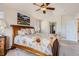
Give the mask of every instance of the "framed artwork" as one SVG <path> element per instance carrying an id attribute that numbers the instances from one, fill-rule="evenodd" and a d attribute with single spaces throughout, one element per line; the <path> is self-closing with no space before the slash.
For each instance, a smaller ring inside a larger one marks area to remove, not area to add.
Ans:
<path id="1" fill-rule="evenodd" d="M 30 25 L 30 17 L 27 16 L 20 13 L 17 13 L 17 24 L 24 25 Z"/>

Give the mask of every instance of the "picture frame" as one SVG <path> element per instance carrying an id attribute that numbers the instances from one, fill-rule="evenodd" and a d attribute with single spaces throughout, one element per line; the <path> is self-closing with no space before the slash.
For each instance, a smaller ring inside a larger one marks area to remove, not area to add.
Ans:
<path id="1" fill-rule="evenodd" d="M 27 16 L 20 13 L 17 13 L 17 24 L 22 25 L 30 25 L 30 17 Z"/>

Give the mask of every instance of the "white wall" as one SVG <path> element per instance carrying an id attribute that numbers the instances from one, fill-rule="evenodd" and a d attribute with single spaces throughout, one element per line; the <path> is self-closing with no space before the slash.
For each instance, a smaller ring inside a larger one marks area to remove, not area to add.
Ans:
<path id="1" fill-rule="evenodd" d="M 77 36 L 76 31 L 77 33 L 77 28 L 75 16 L 71 15 L 66 15 L 65 17 L 65 14 L 62 18 L 61 33 L 61 34 L 66 40 L 77 41 Z"/>
<path id="2" fill-rule="evenodd" d="M 46 34 L 50 33 L 50 30 L 49 21 L 45 21 L 45 20 L 41 22 L 41 31 L 44 33 L 48 33 Z"/>
<path id="3" fill-rule="evenodd" d="M 14 9 L 7 7 L 5 7 L 4 10 L 5 13 L 5 17 L 9 25 L 13 24 L 17 24 L 16 20 L 17 22 L 17 11 Z"/>

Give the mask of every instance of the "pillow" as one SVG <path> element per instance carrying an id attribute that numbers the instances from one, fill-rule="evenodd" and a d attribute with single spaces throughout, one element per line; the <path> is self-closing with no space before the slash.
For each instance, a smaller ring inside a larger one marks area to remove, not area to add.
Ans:
<path id="1" fill-rule="evenodd" d="M 31 33 L 30 29 L 25 29 L 25 31 L 27 35 L 31 34 Z"/>
<path id="2" fill-rule="evenodd" d="M 32 35 L 33 34 L 35 33 L 34 29 L 30 29 Z"/>
<path id="3" fill-rule="evenodd" d="M 18 30 L 18 35 L 22 35 L 21 36 L 25 35 L 25 31 L 22 29 L 20 30 Z"/>
<path id="4" fill-rule="evenodd" d="M 41 46 L 42 42 L 42 38 L 40 36 L 36 35 L 34 36 L 33 37 L 33 41 L 32 42 L 37 46 Z"/>
<path id="5" fill-rule="evenodd" d="M 49 40 L 50 38 L 50 44 L 49 42 L 50 46 L 54 47 L 53 46 L 53 44 L 56 39 L 57 39 L 56 34 L 51 34 Z"/>

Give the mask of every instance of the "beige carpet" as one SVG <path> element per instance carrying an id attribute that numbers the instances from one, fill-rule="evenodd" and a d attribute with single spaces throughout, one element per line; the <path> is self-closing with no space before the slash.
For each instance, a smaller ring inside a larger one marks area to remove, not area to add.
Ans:
<path id="1" fill-rule="evenodd" d="M 60 43 L 59 55 L 62 56 L 79 56 L 79 42 L 75 42 L 71 41 L 61 40 Z"/>

